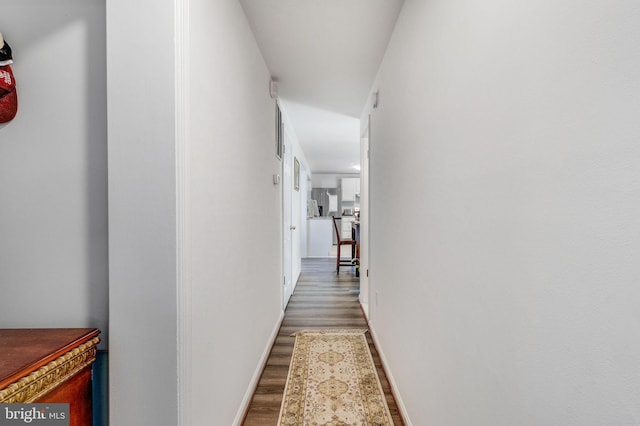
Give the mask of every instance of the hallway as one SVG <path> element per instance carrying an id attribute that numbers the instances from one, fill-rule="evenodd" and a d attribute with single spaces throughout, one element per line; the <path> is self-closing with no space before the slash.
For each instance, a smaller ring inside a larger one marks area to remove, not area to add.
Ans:
<path id="1" fill-rule="evenodd" d="M 297 286 L 286 310 L 284 319 L 253 398 L 244 425 L 248 426 L 265 426 L 277 424 L 281 403 L 295 339 L 291 334 L 305 328 L 336 328 L 343 327 L 368 328 L 367 324 L 358 302 L 358 282 L 350 268 L 344 268 L 339 275 L 335 274 L 334 259 L 302 259 L 302 270 Z M 379 356 L 373 344 L 370 334 L 366 334 L 369 345 L 394 423 L 399 426 L 403 424 L 382 367 Z"/>
<path id="2" fill-rule="evenodd" d="M 284 270 L 283 186 L 293 187 L 292 248 L 307 226 L 305 185 L 331 174 L 355 174 L 360 163 L 369 215 L 362 264 L 370 280 L 361 282 L 362 296 L 369 292 L 369 327 L 393 389 L 396 405 L 407 425 L 640 425 L 640 166 L 640 0 L 543 0 L 534 2 L 419 0 L 300 0 L 176 1 L 68 0 L 52 2 L 11 0 L 3 2 L 0 30 L 12 47 L 20 108 L 15 120 L 0 125 L 1 323 L 6 328 L 78 327 L 102 329 L 103 378 L 95 384 L 106 389 L 103 405 L 111 425 L 195 426 L 243 424 L 275 424 L 293 341 L 289 332 L 304 327 L 365 324 L 356 301 L 357 284 L 346 269 L 336 280 L 332 265 L 323 273 L 321 263 L 307 263 L 286 315 L 282 307 L 284 278 L 298 275 Z M 325 147 L 332 154 L 354 155 L 341 163 L 306 146 Z M 51 73 L 63 45 L 64 71 Z M 292 159 L 285 168 L 282 153 Z"/>

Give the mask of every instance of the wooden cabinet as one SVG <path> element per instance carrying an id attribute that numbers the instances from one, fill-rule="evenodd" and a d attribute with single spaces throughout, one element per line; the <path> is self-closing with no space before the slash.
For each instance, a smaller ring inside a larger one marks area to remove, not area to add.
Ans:
<path id="1" fill-rule="evenodd" d="M 0 329 L 0 403 L 69 403 L 71 426 L 92 426 L 92 409 L 91 402 L 92 382 L 91 367 L 96 358 L 99 330 L 88 328 L 76 328 L 72 329 Z"/>

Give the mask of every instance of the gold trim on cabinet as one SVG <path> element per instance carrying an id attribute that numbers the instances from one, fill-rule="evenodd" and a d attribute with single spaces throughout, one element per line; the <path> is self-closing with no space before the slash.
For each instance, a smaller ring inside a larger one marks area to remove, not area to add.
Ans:
<path id="1" fill-rule="evenodd" d="M 77 373 L 94 362 L 96 358 L 97 345 L 100 341 L 100 337 L 96 337 L 89 341 L 68 352 L 28 375 L 11 384 L 5 388 L 0 390 L 0 403 L 26 403 L 33 402 L 45 394 L 56 388 L 72 377 Z"/>

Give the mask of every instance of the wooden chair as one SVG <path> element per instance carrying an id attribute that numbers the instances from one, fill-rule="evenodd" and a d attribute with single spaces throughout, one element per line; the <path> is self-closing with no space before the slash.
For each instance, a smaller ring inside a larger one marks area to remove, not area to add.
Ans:
<path id="1" fill-rule="evenodd" d="M 344 240 L 341 237 L 340 231 L 337 224 L 335 217 L 332 217 L 334 228 L 337 238 L 337 255 L 336 270 L 339 275 L 339 266 L 354 266 L 353 257 L 355 250 L 356 245 L 356 241 L 352 239 Z M 341 258 L 341 247 L 344 245 L 351 246 L 351 259 L 342 261 Z"/>

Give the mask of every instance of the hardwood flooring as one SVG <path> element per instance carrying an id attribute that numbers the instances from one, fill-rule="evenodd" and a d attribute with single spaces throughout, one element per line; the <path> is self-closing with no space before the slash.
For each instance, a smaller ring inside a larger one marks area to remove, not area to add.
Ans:
<path id="1" fill-rule="evenodd" d="M 294 293 L 285 312 L 284 319 L 252 400 L 244 422 L 244 426 L 269 426 L 277 424 L 295 338 L 290 336 L 294 332 L 306 328 L 334 328 L 338 327 L 353 328 L 369 328 L 358 301 L 359 282 L 350 267 L 341 268 L 340 275 L 335 273 L 335 259 L 303 259 L 301 275 Z M 401 418 L 378 354 L 369 333 L 366 334 L 370 348 L 393 420 L 396 425 L 403 425 Z"/>

